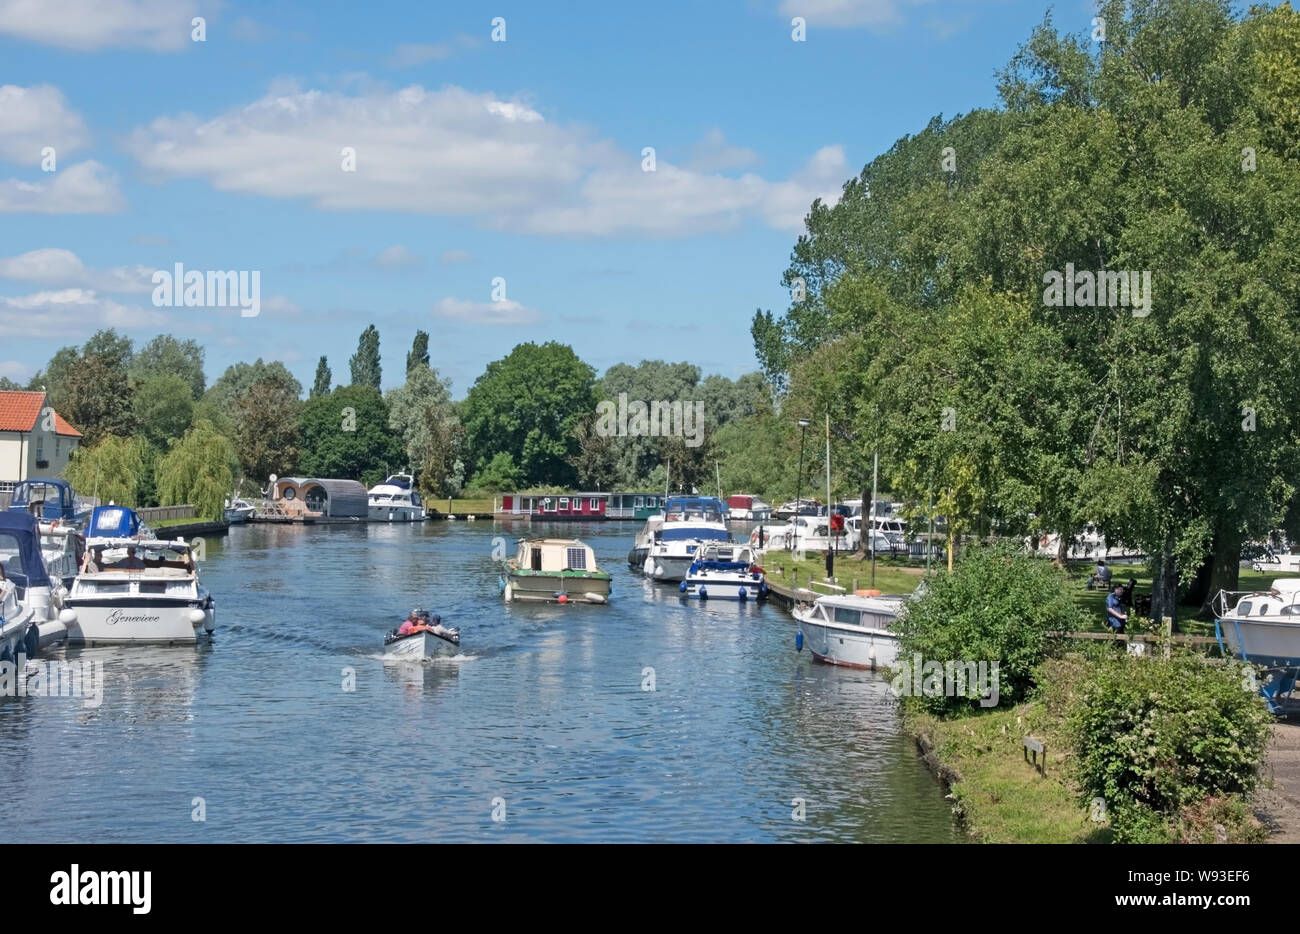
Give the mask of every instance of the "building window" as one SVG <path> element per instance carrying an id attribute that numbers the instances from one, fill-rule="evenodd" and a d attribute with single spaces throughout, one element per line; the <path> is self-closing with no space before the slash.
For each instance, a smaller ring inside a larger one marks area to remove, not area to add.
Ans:
<path id="1" fill-rule="evenodd" d="M 599 511 L 599 498 L 589 498 L 589 510 L 594 512 L 595 511 Z"/>
<path id="2" fill-rule="evenodd" d="M 55 457 L 57 458 L 61 456 L 61 438 L 56 437 Z"/>
<path id="3" fill-rule="evenodd" d="M 560 497 L 559 500 L 559 510 L 564 511 L 569 511 L 569 497 Z"/>
<path id="4" fill-rule="evenodd" d="M 644 507 L 644 498 L 638 495 L 635 499 L 635 508 L 639 509 Z"/>

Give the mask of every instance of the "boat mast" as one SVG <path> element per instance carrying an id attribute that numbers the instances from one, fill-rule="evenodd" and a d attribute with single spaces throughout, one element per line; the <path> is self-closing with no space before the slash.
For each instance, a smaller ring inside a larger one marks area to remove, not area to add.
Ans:
<path id="1" fill-rule="evenodd" d="M 833 506 L 831 494 L 831 483 L 829 416 L 827 411 L 826 420 L 826 433 L 825 437 L 826 451 L 826 479 L 827 501 L 827 531 L 832 541 L 832 550 L 837 552 L 837 539 L 832 529 L 831 516 Z"/>
<path id="2" fill-rule="evenodd" d="M 873 455 L 873 472 L 872 499 L 870 511 L 871 521 L 871 580 L 872 588 L 875 589 L 875 518 L 877 494 L 878 466 L 878 450 Z"/>

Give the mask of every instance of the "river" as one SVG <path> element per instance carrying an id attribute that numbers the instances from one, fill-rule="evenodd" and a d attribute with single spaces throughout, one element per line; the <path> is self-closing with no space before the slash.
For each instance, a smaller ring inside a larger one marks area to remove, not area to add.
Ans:
<path id="1" fill-rule="evenodd" d="M 208 541 L 201 577 L 218 601 L 214 644 L 195 648 L 55 649 L 54 656 L 103 661 L 104 695 L 98 707 L 69 697 L 0 698 L 0 812 L 10 841 L 71 842 L 405 841 L 690 842 L 727 841 L 949 842 L 958 835 L 940 786 L 919 760 L 882 676 L 821 665 L 794 650 L 794 621 L 778 606 L 685 603 L 673 587 L 646 582 L 626 567 L 636 523 L 511 527 L 480 521 L 399 525 L 243 526 Z M 615 581 L 606 607 L 504 604 L 498 593 L 499 551 L 512 533 L 585 538 Z M 462 632 L 461 654 L 425 665 L 381 663 L 382 634 L 419 604 Z"/>

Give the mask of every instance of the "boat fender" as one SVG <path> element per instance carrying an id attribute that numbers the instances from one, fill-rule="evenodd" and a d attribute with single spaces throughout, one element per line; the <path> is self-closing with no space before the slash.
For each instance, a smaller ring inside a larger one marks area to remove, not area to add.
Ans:
<path id="1" fill-rule="evenodd" d="M 557 602 L 564 604 L 568 603 L 568 598 L 566 594 L 561 593 L 557 595 Z"/>
<path id="2" fill-rule="evenodd" d="M 513 598 L 513 585 L 506 583 L 503 589 L 504 598 L 506 602 L 511 602 Z"/>
<path id="3" fill-rule="evenodd" d="M 700 599 L 704 600 L 708 599 L 708 594 L 707 587 L 701 586 L 699 590 L 699 595 Z"/>
<path id="4" fill-rule="evenodd" d="M 795 643 L 797 652 L 801 652 L 803 647 L 804 640 L 802 631 L 797 629 Z"/>
<path id="5" fill-rule="evenodd" d="M 205 621 L 206 617 L 204 610 L 195 608 L 190 612 L 190 622 L 195 626 L 199 626 Z"/>
<path id="6" fill-rule="evenodd" d="M 688 586 L 687 588 L 687 583 L 683 580 L 679 585 L 679 591 L 683 594 L 687 592 Z"/>
<path id="7" fill-rule="evenodd" d="M 77 621 L 77 615 L 76 611 L 70 608 L 65 608 L 59 614 L 59 621 L 69 627 Z"/>
<path id="8" fill-rule="evenodd" d="M 28 658 L 32 658 L 37 655 L 39 648 L 39 631 L 36 625 L 30 625 L 24 637 L 24 651 Z"/>
<path id="9" fill-rule="evenodd" d="M 741 586 L 739 589 L 739 600 L 743 602 L 747 600 L 747 592 L 745 587 Z"/>

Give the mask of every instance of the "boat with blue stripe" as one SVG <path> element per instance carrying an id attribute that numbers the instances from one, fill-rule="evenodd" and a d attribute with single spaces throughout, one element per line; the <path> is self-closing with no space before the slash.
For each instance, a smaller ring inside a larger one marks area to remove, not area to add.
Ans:
<path id="1" fill-rule="evenodd" d="M 1285 713 L 1296 709 L 1297 703 L 1291 699 L 1300 670 L 1300 578 L 1274 580 L 1268 591 L 1240 592 L 1219 591 L 1214 600 L 1216 637 L 1225 656 L 1234 656 L 1249 664 L 1261 667 L 1265 673 L 1259 690 L 1274 713 Z"/>
<path id="2" fill-rule="evenodd" d="M 706 600 L 715 599 L 745 601 L 766 599 L 768 590 L 763 569 L 754 563 L 752 552 L 748 547 L 714 541 L 701 546 L 678 588 L 682 595 Z"/>

